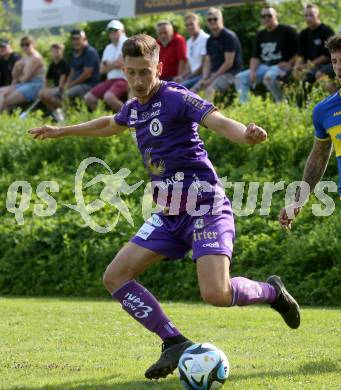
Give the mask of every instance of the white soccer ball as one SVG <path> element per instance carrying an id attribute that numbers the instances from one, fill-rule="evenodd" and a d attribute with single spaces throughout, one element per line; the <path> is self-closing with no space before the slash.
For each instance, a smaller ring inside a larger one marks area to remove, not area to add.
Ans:
<path id="1" fill-rule="evenodd" d="M 186 390 L 216 390 L 223 386 L 229 375 L 229 363 L 227 358 L 223 351 L 222 351 L 210 343 L 204 343 L 202 344 L 196 343 L 186 349 L 180 357 L 178 365 L 179 374 L 181 383 Z"/>

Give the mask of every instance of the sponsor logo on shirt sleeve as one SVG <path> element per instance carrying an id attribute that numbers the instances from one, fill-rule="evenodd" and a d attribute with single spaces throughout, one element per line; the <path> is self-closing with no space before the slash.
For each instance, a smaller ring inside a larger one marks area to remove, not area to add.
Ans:
<path id="1" fill-rule="evenodd" d="M 131 109 L 130 114 L 131 119 L 136 119 L 136 120 L 138 119 L 137 110 L 133 109 Z"/>
<path id="2" fill-rule="evenodd" d="M 185 94 L 183 97 L 183 100 L 187 103 L 194 107 L 195 108 L 199 110 L 203 110 L 205 107 L 205 105 L 202 100 L 198 99 L 193 96 L 189 94 Z"/>

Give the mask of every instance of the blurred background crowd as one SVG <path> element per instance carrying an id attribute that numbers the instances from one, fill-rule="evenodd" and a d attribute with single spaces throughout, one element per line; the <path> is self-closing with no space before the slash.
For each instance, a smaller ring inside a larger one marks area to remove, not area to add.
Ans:
<path id="1" fill-rule="evenodd" d="M 258 23 L 262 26 L 255 36 L 251 50 L 243 45 L 237 33 L 225 25 L 222 11 L 217 8 L 209 8 L 203 15 L 192 12 L 182 15 L 186 36 L 179 33 L 171 21 L 167 19 L 157 20 L 154 26 L 154 34 L 160 46 L 160 60 L 164 65 L 161 79 L 177 82 L 210 100 L 223 95 L 236 95 L 242 104 L 248 101 L 251 90 L 255 93 L 269 92 L 276 103 L 285 99 L 284 87 L 292 82 L 301 82 L 303 96 L 307 96 L 312 85 L 320 80 L 324 81 L 324 87 L 329 94 L 337 90 L 328 51 L 325 46 L 326 40 L 336 32 L 331 27 L 324 23 L 318 5 L 306 4 L 301 11 L 306 27 L 300 31 L 288 25 L 280 23 L 280 17 L 275 8 L 265 5 L 260 10 Z M 129 88 L 122 67 L 122 46 L 127 38 L 125 26 L 120 20 L 112 20 L 105 26 L 107 43 L 103 51 L 97 45 L 96 39 L 90 42 L 84 29 L 72 29 L 66 42 L 53 42 L 50 46 L 50 55 L 48 59 L 37 49 L 34 39 L 29 34 L 20 38 L 20 53 L 13 49 L 10 39 L 0 39 L 0 112 L 10 111 L 19 106 L 32 109 L 39 105 L 57 121 L 63 121 L 65 109 L 77 98 L 82 99 L 90 110 L 95 110 L 100 99 L 112 112 L 117 112 L 129 95 Z M 68 56 L 64 55 L 64 44 L 69 46 L 71 50 Z M 245 59 L 245 49 L 250 55 Z"/>

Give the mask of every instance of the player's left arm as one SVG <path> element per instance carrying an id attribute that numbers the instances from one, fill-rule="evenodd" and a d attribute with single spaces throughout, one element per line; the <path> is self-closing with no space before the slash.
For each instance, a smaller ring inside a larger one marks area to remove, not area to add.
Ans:
<path id="1" fill-rule="evenodd" d="M 267 135 L 266 131 L 262 128 L 253 123 L 246 126 L 241 123 L 234 120 L 226 117 L 218 111 L 214 111 L 206 116 L 203 121 L 202 124 L 207 127 L 222 135 L 226 138 L 235 143 L 246 144 L 258 144 L 263 142 L 267 139 Z"/>
<path id="2" fill-rule="evenodd" d="M 315 139 L 312 149 L 306 163 L 300 186 L 297 189 L 295 196 L 295 202 L 293 204 L 281 209 L 279 216 L 279 224 L 285 229 L 291 229 L 292 222 L 299 213 L 304 204 L 307 200 L 311 192 L 322 178 L 326 170 L 332 151 L 332 143 L 329 137 L 326 139 Z M 309 186 L 309 192 L 304 191 L 303 183 L 307 183 Z"/>

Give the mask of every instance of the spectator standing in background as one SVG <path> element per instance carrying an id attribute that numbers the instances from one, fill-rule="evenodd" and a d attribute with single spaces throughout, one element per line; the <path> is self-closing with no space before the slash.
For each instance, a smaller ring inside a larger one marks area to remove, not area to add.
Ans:
<path id="1" fill-rule="evenodd" d="M 0 87 L 7 86 L 11 85 L 12 81 L 12 71 L 15 64 L 21 57 L 18 53 L 14 52 L 8 40 L 6 39 L 0 39 Z"/>
<path id="2" fill-rule="evenodd" d="M 252 57 L 250 61 L 249 69 L 239 73 L 236 77 L 236 88 L 240 96 L 240 101 L 243 103 L 247 101 L 250 88 L 261 83 L 270 91 L 275 101 L 278 102 L 282 100 L 282 92 L 280 86 L 280 79 L 288 75 L 293 67 L 298 49 L 298 36 L 295 30 L 289 26 L 283 25 L 278 22 L 277 12 L 271 7 L 264 7 L 261 12 L 261 18 L 265 28 L 258 32 L 255 41 Z"/>
<path id="3" fill-rule="evenodd" d="M 172 24 L 168 21 L 161 21 L 157 23 L 156 28 L 158 39 L 157 41 L 160 47 L 160 60 L 163 64 L 163 68 L 161 78 L 163 80 L 171 81 L 176 77 L 185 73 L 185 69 L 187 60 L 186 47 L 186 42 L 185 38 L 181 35 L 174 31 Z"/>
<path id="4" fill-rule="evenodd" d="M 64 59 L 64 45 L 62 44 L 56 43 L 51 45 L 51 57 L 52 61 L 49 66 L 46 77 L 44 88 L 40 90 L 39 97 L 42 103 L 53 113 L 58 108 L 60 104 L 60 100 L 62 96 L 67 78 L 70 70 L 69 66 Z"/>
<path id="5" fill-rule="evenodd" d="M 45 70 L 42 56 L 35 48 L 33 39 L 28 36 L 23 36 L 20 43 L 24 55 L 21 59 L 15 62 L 12 73 L 12 84 L 9 86 L 0 88 L 0 112 L 11 109 L 17 106 L 36 100 L 39 92 L 43 85 L 45 77 Z"/>
<path id="6" fill-rule="evenodd" d="M 192 89 L 197 92 L 202 89 L 205 91 L 205 98 L 209 100 L 213 99 L 215 92 L 224 93 L 234 82 L 234 76 L 241 70 L 242 64 L 242 51 L 240 41 L 237 35 L 233 31 L 226 28 L 224 24 L 222 12 L 216 8 L 209 8 L 207 15 L 207 19 L 208 27 L 211 33 L 207 41 L 207 55 L 205 56 L 203 68 L 203 78 Z"/>
<path id="7" fill-rule="evenodd" d="M 188 61 L 186 65 L 184 73 L 175 79 L 176 82 L 180 83 L 189 89 L 202 79 L 203 64 L 204 58 L 207 53 L 206 48 L 207 42 L 209 35 L 200 28 L 200 21 L 198 15 L 194 13 L 187 13 L 184 17 L 185 26 L 190 37 L 186 42 L 187 48 Z"/>
<path id="8" fill-rule="evenodd" d="M 116 112 L 122 107 L 123 103 L 120 99 L 126 96 L 128 91 L 128 84 L 121 68 L 123 64 L 122 55 L 122 47 L 127 38 L 124 31 L 124 26 L 119 20 L 113 20 L 107 25 L 107 29 L 111 43 L 107 45 L 104 51 L 100 67 L 100 74 L 106 74 L 107 80 L 99 84 L 90 90 L 84 97 L 86 103 L 90 109 L 94 110 L 96 107 L 99 99 L 103 99 L 108 106 Z"/>
<path id="9" fill-rule="evenodd" d="M 60 99 L 56 99 L 55 103 L 58 104 L 58 108 L 53 113 L 54 118 L 59 122 L 64 120 L 64 114 L 60 107 L 62 106 L 63 99 L 74 99 L 78 97 L 82 97 L 99 82 L 100 78 L 99 68 L 100 60 L 97 50 L 88 44 L 87 38 L 85 32 L 82 30 L 73 30 L 71 33 L 71 40 L 73 49 L 69 75 L 65 84 L 63 94 Z"/>
<path id="10" fill-rule="evenodd" d="M 317 75 L 327 74 L 330 78 L 334 76 L 332 65 L 330 61 L 330 56 L 329 51 L 325 46 L 326 41 L 330 36 L 334 35 L 334 31 L 328 26 L 322 23 L 321 24 L 319 8 L 315 5 L 306 5 L 304 9 L 304 17 L 308 27 L 301 31 L 299 35 L 299 51 L 297 60 L 295 66 L 295 75 L 300 76 L 306 81 L 311 83 L 315 81 Z"/>

